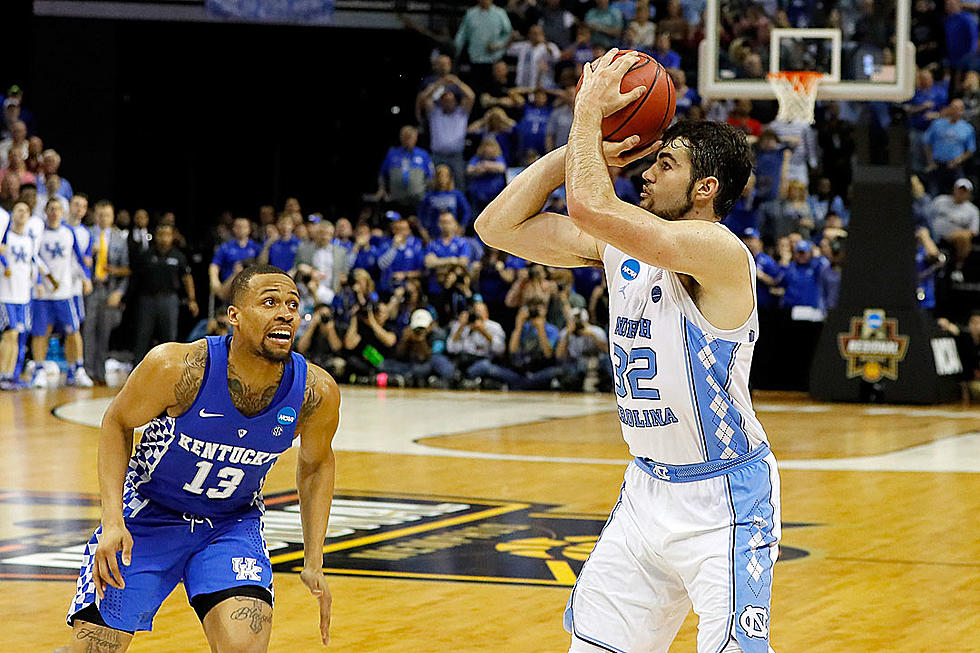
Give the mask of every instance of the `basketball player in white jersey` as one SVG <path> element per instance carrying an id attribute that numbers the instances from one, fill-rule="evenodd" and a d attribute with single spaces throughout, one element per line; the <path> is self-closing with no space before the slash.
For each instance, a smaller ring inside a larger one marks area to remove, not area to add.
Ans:
<path id="1" fill-rule="evenodd" d="M 642 94 L 642 87 L 622 96 L 619 85 L 635 54 L 612 61 L 615 49 L 587 68 L 576 100 L 569 144 L 544 156 L 514 180 L 477 219 L 476 229 L 487 244 L 540 263 L 559 267 L 604 266 L 610 297 L 610 348 L 619 418 L 634 461 L 627 469 L 621 495 L 570 596 L 563 622 L 572 635 L 571 652 L 666 652 L 692 604 L 699 618 L 698 653 L 768 652 L 771 581 L 780 533 L 779 478 L 766 436 L 752 408 L 748 385 L 752 351 L 758 336 L 754 264 L 750 251 L 718 221 L 732 209 L 750 174 L 750 151 L 742 134 L 722 122 L 678 122 L 649 150 L 624 158 L 623 153 L 641 141 L 635 136 L 620 144 L 601 143 L 601 120 Z M 617 200 L 606 165 L 624 165 L 655 150 L 657 161 L 646 170 L 640 207 Z M 552 191 L 565 182 L 569 217 L 539 212 Z"/>
<path id="2" fill-rule="evenodd" d="M 29 332 L 31 326 L 30 308 L 33 279 L 36 271 L 33 259 L 34 241 L 27 232 L 27 222 L 30 216 L 30 208 L 26 203 L 18 202 L 13 207 L 9 228 L 4 233 L 4 268 L 0 277 L 0 305 L 5 315 L 5 324 L 0 341 L 0 389 L 7 390 L 19 389 L 22 385 L 15 377 L 15 370 L 19 354 L 21 336 Z"/>
<path id="3" fill-rule="evenodd" d="M 70 201 L 68 215 L 64 222 L 73 230 L 80 251 L 83 257 L 82 263 L 75 259 L 72 294 L 72 301 L 81 323 L 85 320 L 83 283 L 85 276 L 82 268 L 82 264 L 90 270 L 92 269 L 92 234 L 81 222 L 88 210 L 88 197 L 83 193 L 76 193 Z M 65 335 L 66 347 L 66 357 L 69 350 L 77 356 L 76 360 L 69 359 L 67 383 L 78 387 L 90 387 L 94 385 L 84 369 L 84 355 L 82 334 L 80 329 Z"/>

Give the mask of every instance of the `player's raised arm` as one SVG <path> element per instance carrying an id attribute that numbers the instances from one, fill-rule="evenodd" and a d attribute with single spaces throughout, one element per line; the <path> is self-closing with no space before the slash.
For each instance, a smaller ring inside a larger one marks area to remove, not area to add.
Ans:
<path id="1" fill-rule="evenodd" d="M 580 228 L 566 216 L 554 213 L 542 213 L 541 210 L 551 193 L 565 182 L 566 148 L 560 147 L 544 156 L 518 175 L 484 210 L 475 222 L 475 229 L 485 243 L 493 247 L 541 264 L 562 267 L 581 267 L 600 265 L 604 243 Z M 619 143 L 607 143 L 603 145 L 605 160 L 608 165 L 624 166 L 649 153 L 645 150 L 625 157 L 624 152 L 636 146 L 640 140 L 638 136 Z"/>
<path id="2" fill-rule="evenodd" d="M 308 368 L 307 383 L 303 405 L 298 419 L 297 432 L 301 438 L 296 474 L 303 534 L 305 558 L 301 579 L 318 600 L 320 609 L 320 635 L 324 645 L 328 644 L 332 597 L 323 573 L 323 547 L 335 483 L 335 459 L 332 442 L 339 423 L 340 411 L 340 394 L 336 383 L 329 374 L 311 363 Z"/>
<path id="3" fill-rule="evenodd" d="M 750 167 L 747 160 L 723 160 L 721 166 L 711 166 L 708 162 L 725 159 L 729 154 L 747 158 L 748 150 L 735 141 L 745 136 L 711 123 L 699 129 L 720 133 L 719 152 L 702 147 L 691 149 L 683 136 L 672 138 L 673 128 L 664 135 L 664 145 L 658 149 L 656 163 L 643 174 L 644 186 L 640 208 L 617 199 L 605 168 L 601 146 L 601 119 L 624 105 L 627 97 L 620 93 L 621 79 L 637 56 L 629 53 L 613 61 L 614 49 L 586 69 L 577 99 L 566 159 L 568 208 L 571 219 L 583 231 L 648 264 L 690 275 L 704 287 L 723 289 L 742 283 L 749 275 L 747 257 L 736 237 L 714 223 L 729 212 L 728 197 L 735 199 L 744 187 Z"/>

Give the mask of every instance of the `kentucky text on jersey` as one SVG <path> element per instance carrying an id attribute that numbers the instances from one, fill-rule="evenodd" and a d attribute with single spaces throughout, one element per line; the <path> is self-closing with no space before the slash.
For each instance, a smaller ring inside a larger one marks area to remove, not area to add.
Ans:
<path id="1" fill-rule="evenodd" d="M 231 463 L 251 465 L 261 465 L 275 461 L 282 453 L 265 452 L 243 447 L 204 441 L 183 434 L 179 434 L 178 446 L 183 449 L 208 460 L 226 461 Z"/>

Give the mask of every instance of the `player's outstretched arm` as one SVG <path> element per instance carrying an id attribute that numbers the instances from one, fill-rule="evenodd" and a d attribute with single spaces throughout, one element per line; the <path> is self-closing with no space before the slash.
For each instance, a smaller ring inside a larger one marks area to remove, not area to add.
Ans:
<path id="1" fill-rule="evenodd" d="M 301 579 L 319 601 L 321 639 L 324 645 L 328 645 L 332 597 L 323 573 L 323 549 L 335 480 L 335 459 L 332 443 L 340 419 L 340 394 L 336 383 L 330 375 L 316 365 L 309 364 L 307 382 L 303 405 L 298 419 L 297 432 L 301 437 L 296 476 L 304 543 L 305 559 Z"/>
<path id="2" fill-rule="evenodd" d="M 117 563 L 116 552 L 122 550 L 124 566 L 129 564 L 132 539 L 125 527 L 122 510 L 123 485 L 133 445 L 133 429 L 147 423 L 168 409 L 177 407 L 179 395 L 190 395 L 191 404 L 203 373 L 207 347 L 200 342 L 189 344 L 168 343 L 152 349 L 129 377 L 123 387 L 110 404 L 103 418 L 99 440 L 98 471 L 102 509 L 102 530 L 93 568 L 93 579 L 100 597 L 104 596 L 105 584 L 122 589 L 124 582 Z M 197 372 L 198 384 L 189 389 Z"/>
<path id="3" fill-rule="evenodd" d="M 571 219 L 580 229 L 630 255 L 651 265 L 690 275 L 709 293 L 726 293 L 735 288 L 744 288 L 749 275 L 749 264 L 743 248 L 729 232 L 706 220 L 665 220 L 617 198 L 602 158 L 601 123 L 604 115 L 609 115 L 628 103 L 632 97 L 620 93 L 621 79 L 637 56 L 629 52 L 613 62 L 612 58 L 617 51 L 613 48 L 596 63 L 594 70 L 587 65 L 576 104 L 566 160 L 567 182 L 567 202 Z M 717 179 L 708 178 L 693 190 L 710 198 L 717 190 Z M 656 165 L 661 166 L 670 164 L 662 158 Z M 659 141 L 652 148 L 659 149 Z"/>
<path id="4" fill-rule="evenodd" d="M 518 175 L 486 208 L 477 219 L 474 226 L 481 239 L 490 246 L 538 263 L 559 267 L 580 267 L 601 265 L 604 242 L 584 231 L 565 215 L 540 212 L 551 193 L 565 182 L 566 150 L 564 146 L 547 154 Z M 643 156 L 648 152 L 640 152 L 627 156 L 623 154 L 639 143 L 639 137 L 632 137 L 623 142 L 602 144 L 606 164 L 621 167 Z"/>

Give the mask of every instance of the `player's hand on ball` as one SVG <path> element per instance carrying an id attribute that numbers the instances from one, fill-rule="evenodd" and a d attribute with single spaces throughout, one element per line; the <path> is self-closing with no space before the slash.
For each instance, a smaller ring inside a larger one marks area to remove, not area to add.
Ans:
<path id="1" fill-rule="evenodd" d="M 118 589 L 125 588 L 125 581 L 118 565 L 117 552 L 122 551 L 122 564 L 126 566 L 130 565 L 133 542 L 132 536 L 124 526 L 103 526 L 102 530 L 98 537 L 98 545 L 93 566 L 93 581 L 100 599 L 104 598 L 107 584 Z"/>
<path id="2" fill-rule="evenodd" d="M 331 616 L 332 596 L 326 581 L 325 577 L 320 569 L 304 567 L 300 575 L 301 580 L 318 600 L 320 613 L 320 632 L 322 643 L 326 646 L 329 642 L 329 631 Z"/>
<path id="3" fill-rule="evenodd" d="M 639 86 L 624 94 L 620 91 L 623 78 L 632 66 L 640 60 L 639 55 L 634 50 L 614 59 L 619 50 L 613 47 L 598 60 L 584 66 L 582 82 L 576 97 L 575 108 L 579 111 L 582 106 L 593 107 L 601 111 L 603 117 L 608 116 L 643 96 L 646 91 L 646 86 Z"/>
<path id="4" fill-rule="evenodd" d="M 621 142 L 602 141 L 603 154 L 607 165 L 615 167 L 623 167 L 628 165 L 635 161 L 659 151 L 663 142 L 659 140 L 642 149 L 635 151 L 631 151 L 640 143 L 641 139 L 638 135 L 634 135 Z"/>

